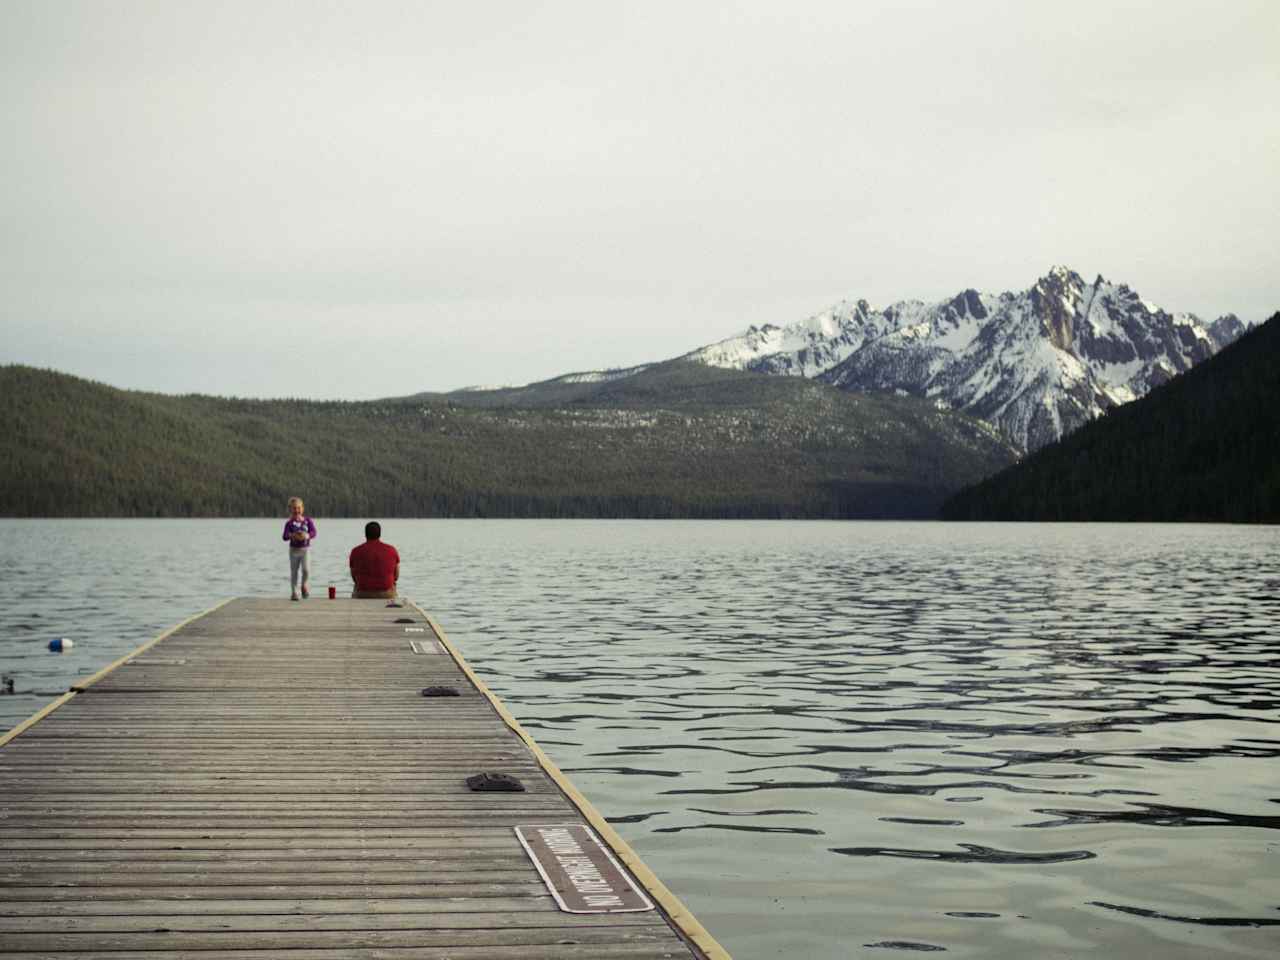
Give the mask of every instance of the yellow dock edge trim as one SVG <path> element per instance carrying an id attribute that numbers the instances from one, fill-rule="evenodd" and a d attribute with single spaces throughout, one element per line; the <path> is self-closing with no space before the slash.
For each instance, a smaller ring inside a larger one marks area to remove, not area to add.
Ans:
<path id="1" fill-rule="evenodd" d="M 479 691 L 487 698 L 503 720 L 525 743 L 533 753 L 539 764 L 580 811 L 600 837 L 629 869 L 636 879 L 663 908 L 684 935 L 702 951 L 709 960 L 731 960 L 730 955 L 697 920 L 693 915 L 644 863 L 637 854 L 561 771 L 519 723 L 500 700 L 474 672 L 431 616 L 415 602 L 408 601 L 427 621 L 439 641 Z"/>
<path id="2" fill-rule="evenodd" d="M 229 597 L 210 608 L 186 619 L 112 663 L 86 679 L 74 682 L 68 692 L 47 704 L 29 718 L 0 736 L 0 747 L 4 746 L 61 706 L 68 702 L 87 687 L 101 679 L 124 663 L 160 642 L 180 629 L 195 621 L 216 611 L 235 598 Z"/>

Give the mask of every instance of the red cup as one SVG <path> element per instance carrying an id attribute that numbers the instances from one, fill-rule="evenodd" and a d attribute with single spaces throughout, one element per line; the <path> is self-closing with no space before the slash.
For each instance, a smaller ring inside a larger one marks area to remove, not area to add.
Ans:
<path id="1" fill-rule="evenodd" d="M 336 598 L 336 587 L 333 585 L 329 585 L 328 590 L 328 596 L 331 600 Z"/>

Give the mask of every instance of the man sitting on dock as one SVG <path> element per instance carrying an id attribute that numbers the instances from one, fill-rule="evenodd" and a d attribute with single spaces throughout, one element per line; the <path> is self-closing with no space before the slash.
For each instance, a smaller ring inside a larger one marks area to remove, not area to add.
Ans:
<path id="1" fill-rule="evenodd" d="M 395 546 L 381 542 L 381 526 L 377 521 L 371 521 L 365 525 L 366 542 L 354 548 L 349 554 L 349 565 L 354 585 L 352 597 L 358 599 L 395 599 L 400 566 L 400 558 Z"/>

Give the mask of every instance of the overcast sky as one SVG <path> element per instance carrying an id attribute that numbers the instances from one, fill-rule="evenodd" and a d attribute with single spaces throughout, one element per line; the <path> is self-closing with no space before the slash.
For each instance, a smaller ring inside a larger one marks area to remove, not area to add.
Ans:
<path id="1" fill-rule="evenodd" d="M 49 367 L 133 389 L 242 395 L 364 398 L 536 379 L 669 357 L 759 324 L 800 320 L 842 299 L 938 299 L 968 288 L 1024 290 L 1056 263 L 1125 283 L 1167 309 L 1259 321 L 1280 308 L 1280 3 L 1270 0 L 1048 3 L 986 0 L 783 2 L 508 2 L 210 3 L 0 0 L 0 360 Z"/>

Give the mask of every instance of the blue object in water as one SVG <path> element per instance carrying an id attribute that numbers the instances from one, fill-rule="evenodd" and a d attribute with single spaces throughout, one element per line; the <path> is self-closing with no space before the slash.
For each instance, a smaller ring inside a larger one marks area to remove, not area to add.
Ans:
<path id="1" fill-rule="evenodd" d="M 49 641 L 48 647 L 51 652 L 62 652 L 70 649 L 74 646 L 74 642 L 68 638 L 56 638 Z"/>

